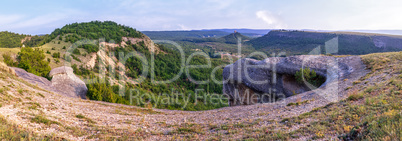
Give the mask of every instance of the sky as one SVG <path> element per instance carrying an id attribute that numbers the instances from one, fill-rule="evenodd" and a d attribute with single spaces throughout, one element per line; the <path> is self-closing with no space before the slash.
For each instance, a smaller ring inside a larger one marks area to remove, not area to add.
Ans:
<path id="1" fill-rule="evenodd" d="M 402 30 L 402 2 L 399 0 L 194 0 L 190 1 L 186 0 L 68 0 L 62 1 L 40 0 L 36 1 L 30 0 L 13 0 L 11 1 L 2 1 L 0 8 L 0 31 L 8 31 L 26 34 L 50 34 L 55 28 L 60 28 L 67 24 L 78 22 L 87 22 L 96 20 L 103 21 L 113 21 L 143 31 L 188 30 L 234 28 L 265 29 L 302 29 L 325 30 Z"/>

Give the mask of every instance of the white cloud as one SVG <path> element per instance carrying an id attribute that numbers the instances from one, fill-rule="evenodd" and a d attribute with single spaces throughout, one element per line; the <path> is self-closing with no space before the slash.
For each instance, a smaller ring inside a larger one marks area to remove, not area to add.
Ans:
<path id="1" fill-rule="evenodd" d="M 22 21 L 21 21 L 17 23 L 12 26 L 14 28 L 22 28 L 33 27 L 42 26 L 48 24 L 53 23 L 62 19 L 66 17 L 65 16 L 61 14 L 49 14 L 51 15 L 46 15 L 34 17 L 30 19 Z"/>
<path id="2" fill-rule="evenodd" d="M 261 10 L 263 11 L 257 11 L 256 14 L 257 18 L 258 18 L 262 20 L 267 24 L 268 24 L 268 28 L 284 28 L 287 26 L 278 18 L 279 17 L 275 15 L 268 11 L 267 11 Z"/>
<path id="3" fill-rule="evenodd" d="M 1 26 L 6 26 L 7 24 L 11 24 L 17 21 L 22 19 L 24 17 L 21 15 L 0 15 L 0 20 L 1 18 L 0 23 Z"/>
<path id="4" fill-rule="evenodd" d="M 191 30 L 191 28 L 186 26 L 182 24 L 178 24 L 180 30 Z"/>

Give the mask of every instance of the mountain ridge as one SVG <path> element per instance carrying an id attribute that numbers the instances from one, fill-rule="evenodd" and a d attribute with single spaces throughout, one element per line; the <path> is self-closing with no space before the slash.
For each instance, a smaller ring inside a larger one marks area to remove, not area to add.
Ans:
<path id="1" fill-rule="evenodd" d="M 323 46 L 325 42 L 330 40 L 338 36 L 339 45 L 337 54 L 349 54 L 353 55 L 360 54 L 365 54 L 377 52 L 381 52 L 398 51 L 402 50 L 402 40 L 401 36 L 377 34 L 358 33 L 350 32 L 319 32 L 309 31 L 287 30 L 274 30 L 261 37 L 250 40 L 248 43 L 258 50 L 268 51 L 273 50 L 277 50 L 288 51 L 292 52 L 296 54 L 303 54 L 307 53 L 312 50 L 319 45 Z M 322 54 L 326 54 L 325 52 Z"/>

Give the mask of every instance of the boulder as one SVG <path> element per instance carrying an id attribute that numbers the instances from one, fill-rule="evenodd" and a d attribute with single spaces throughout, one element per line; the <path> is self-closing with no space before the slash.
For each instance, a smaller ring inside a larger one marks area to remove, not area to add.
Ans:
<path id="1" fill-rule="evenodd" d="M 51 82 L 53 87 L 60 91 L 63 94 L 70 97 L 76 97 L 84 99 L 86 99 L 86 94 L 88 90 L 85 83 L 73 73 L 73 69 L 70 67 L 62 66 L 64 67 L 59 67 L 51 70 L 48 76 L 52 78 Z"/>
<path id="2" fill-rule="evenodd" d="M 24 70 L 20 68 L 12 68 L 15 72 L 17 76 L 23 79 L 29 83 L 36 85 L 46 90 L 50 91 L 67 96 L 71 97 L 78 98 L 86 99 L 87 88 L 84 82 L 73 73 L 73 69 L 70 67 L 61 67 L 53 69 L 52 69 L 49 75 L 53 79 L 50 81 L 43 77 L 37 76 L 31 73 L 29 73 Z"/>
<path id="3" fill-rule="evenodd" d="M 41 77 L 31 73 L 29 73 L 23 69 L 14 67 L 11 67 L 15 72 L 17 76 L 23 79 L 29 83 L 35 85 L 36 85 L 50 91 L 57 91 L 57 90 L 51 87 L 51 82 L 47 79 L 43 77 Z"/>
<path id="4" fill-rule="evenodd" d="M 302 56 L 280 57 L 271 57 L 260 61 L 248 58 L 241 59 L 225 67 L 223 71 L 223 93 L 227 95 L 229 99 L 229 106 L 254 104 L 258 102 L 263 103 L 272 102 L 289 97 L 295 94 L 301 93 L 315 89 L 315 87 L 307 82 L 301 83 L 297 82 L 294 75 L 301 68 L 309 68 L 315 71 L 318 75 L 323 77 L 326 79 L 325 83 L 320 86 L 321 87 L 346 77 L 350 72 L 350 68 L 347 64 L 347 59 L 342 59 L 329 56 L 309 55 L 300 55 Z"/>

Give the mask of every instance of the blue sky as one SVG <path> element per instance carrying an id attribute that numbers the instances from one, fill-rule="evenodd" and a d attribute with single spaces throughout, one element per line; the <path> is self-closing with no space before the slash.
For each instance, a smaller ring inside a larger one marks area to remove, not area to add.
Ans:
<path id="1" fill-rule="evenodd" d="M 328 30 L 389 30 L 402 29 L 402 2 L 399 0 L 303 0 L 237 0 L 195 0 L 191 1 L 183 0 L 86 0 L 49 1 L 41 0 L 36 1 L 28 0 L 14 0 L 12 1 L 2 1 L 0 8 L 0 31 L 9 31 L 28 34 L 45 34 L 50 33 L 56 28 L 60 28 L 66 24 L 77 22 L 86 22 L 96 20 L 104 21 L 109 20 L 135 28 L 142 31 L 149 30 L 155 31 L 164 30 L 216 29 L 217 28 L 240 28 L 263 29 L 305 29 Z"/>

